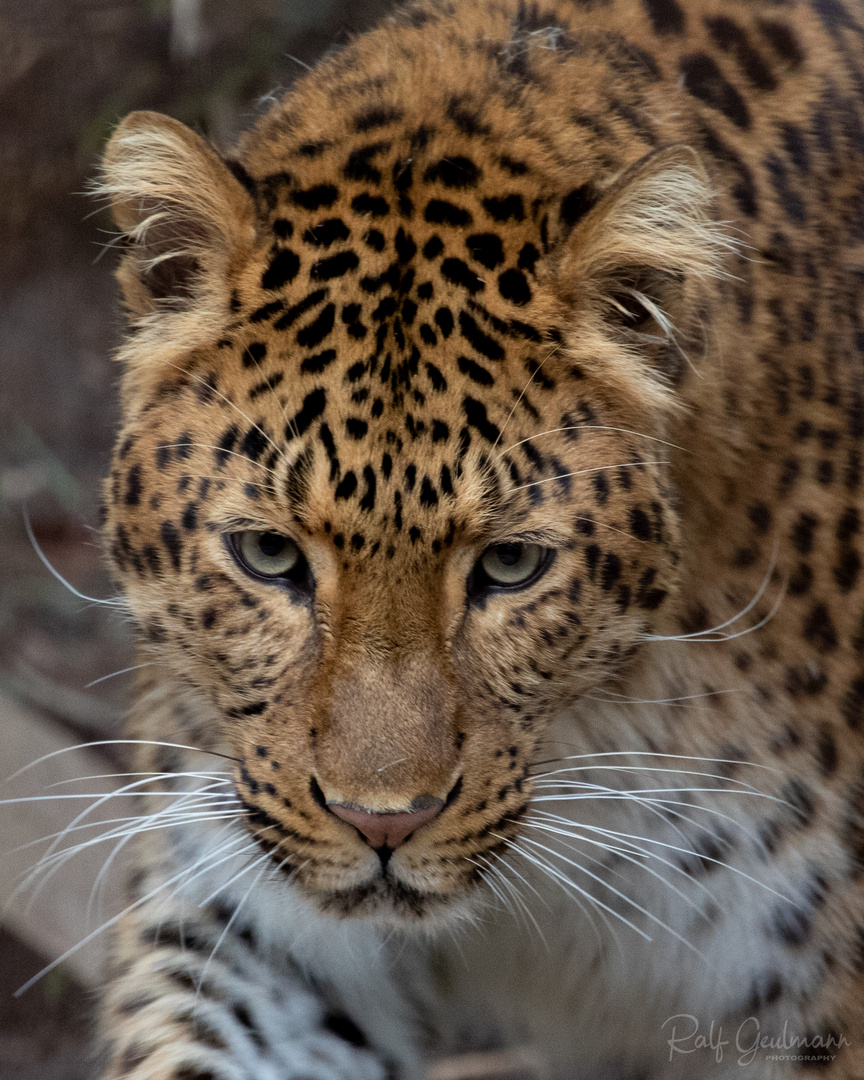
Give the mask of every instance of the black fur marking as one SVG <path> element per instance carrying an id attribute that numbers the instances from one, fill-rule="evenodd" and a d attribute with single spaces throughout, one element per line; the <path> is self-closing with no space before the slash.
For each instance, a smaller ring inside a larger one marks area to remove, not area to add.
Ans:
<path id="1" fill-rule="evenodd" d="M 351 153 L 343 170 L 343 175 L 346 179 L 377 184 L 381 183 L 382 175 L 379 169 L 373 165 L 371 159 L 380 153 L 387 150 L 390 146 L 390 142 L 378 142 L 356 149 Z"/>
<path id="2" fill-rule="evenodd" d="M 504 357 L 504 350 L 498 341 L 481 330 L 474 319 L 463 310 L 459 315 L 459 321 L 460 333 L 472 346 L 479 353 L 492 361 L 501 361 Z"/>
<path id="3" fill-rule="evenodd" d="M 494 379 L 491 373 L 483 366 L 464 356 L 458 356 L 458 362 L 459 370 L 473 381 L 481 385 L 488 386 L 494 385 Z"/>
<path id="4" fill-rule="evenodd" d="M 500 430 L 493 422 L 488 419 L 486 407 L 480 402 L 469 396 L 465 396 L 462 405 L 468 425 L 475 428 L 481 436 L 494 445 L 500 438 Z"/>
<path id="5" fill-rule="evenodd" d="M 429 166 L 424 173 L 424 179 L 428 182 L 439 181 L 445 186 L 451 188 L 466 188 L 475 186 L 480 175 L 480 171 L 473 161 L 463 156 L 446 157 Z"/>
<path id="6" fill-rule="evenodd" d="M 681 34 L 685 27 L 685 14 L 676 0 L 643 0 L 643 4 L 651 20 L 654 31 L 658 35 Z"/>
<path id="7" fill-rule="evenodd" d="M 328 280 L 342 276 L 359 266 L 359 258 L 355 252 L 350 250 L 345 250 L 329 257 L 318 261 L 310 269 L 310 280 Z"/>
<path id="8" fill-rule="evenodd" d="M 251 313 L 249 317 L 250 324 L 256 324 L 260 322 L 265 321 L 285 308 L 283 300 L 277 300 L 270 303 L 263 305 Z"/>
<path id="9" fill-rule="evenodd" d="M 481 291 L 485 288 L 484 282 L 471 270 L 463 260 L 452 257 L 448 257 L 442 261 L 440 270 L 443 276 L 452 283 L 463 287 L 472 294 Z"/>
<path id="10" fill-rule="evenodd" d="M 380 107 L 365 112 L 357 116 L 354 122 L 355 130 L 360 133 L 383 127 L 396 122 L 402 118 L 403 114 L 400 109 L 393 107 Z"/>
<path id="11" fill-rule="evenodd" d="M 272 260 L 261 278 L 261 287 L 266 290 L 277 290 L 293 280 L 296 276 L 300 267 L 300 259 L 291 249 L 286 248 L 279 251 Z"/>
<path id="12" fill-rule="evenodd" d="M 181 565 L 182 541 L 179 532 L 173 522 L 169 521 L 164 521 L 161 525 L 160 534 L 163 545 L 168 552 L 172 565 L 175 570 L 179 570 Z"/>
<path id="13" fill-rule="evenodd" d="M 526 217 L 522 197 L 516 193 L 501 197 L 488 197 L 483 200 L 484 209 L 494 220 L 502 223 L 511 220 L 522 221 Z"/>
<path id="14" fill-rule="evenodd" d="M 314 291 L 287 310 L 283 316 L 274 323 L 274 330 L 282 331 L 290 327 L 299 317 L 325 299 L 329 290 L 325 287 Z"/>
<path id="15" fill-rule="evenodd" d="M 378 252 L 383 251 L 386 243 L 384 235 L 378 229 L 369 229 L 363 236 L 364 243 L 372 249 Z"/>
<path id="16" fill-rule="evenodd" d="M 321 184 L 305 190 L 293 191 L 290 196 L 291 200 L 294 204 L 311 211 L 332 205 L 338 197 L 338 190 L 333 184 Z"/>
<path id="17" fill-rule="evenodd" d="M 752 123 L 748 106 L 739 92 L 725 77 L 714 59 L 706 53 L 695 53 L 681 59 L 680 68 L 685 87 L 697 98 L 720 112 L 743 130 L 749 130 Z"/>
<path id="18" fill-rule="evenodd" d="M 499 275 L 498 282 L 499 293 L 504 299 L 518 306 L 523 306 L 529 303 L 532 297 L 532 292 L 524 273 L 520 270 L 511 268 Z"/>
<path id="19" fill-rule="evenodd" d="M 335 491 L 335 500 L 346 499 L 351 498 L 357 487 L 357 479 L 354 471 L 349 471 L 344 476 L 338 485 Z"/>
<path id="20" fill-rule="evenodd" d="M 365 465 L 363 471 L 363 477 L 366 487 L 360 502 L 360 509 L 364 511 L 370 512 L 375 508 L 377 480 L 374 470 L 370 465 Z M 384 475 L 389 475 L 389 469 Z"/>
<path id="21" fill-rule="evenodd" d="M 424 214 L 425 220 L 430 223 L 437 224 L 443 224 L 457 227 L 470 225 L 473 219 L 469 211 L 446 200 L 433 199 L 427 204 Z"/>
<path id="22" fill-rule="evenodd" d="M 297 331 L 297 341 L 299 345 L 308 348 L 314 348 L 327 338 L 332 331 L 335 323 L 335 304 L 329 303 L 322 310 L 314 321 Z"/>
<path id="23" fill-rule="evenodd" d="M 142 489 L 141 470 L 141 466 L 137 464 L 130 468 L 126 478 L 127 482 L 124 500 L 125 505 L 130 506 L 137 506 L 140 504 Z"/>
<path id="24" fill-rule="evenodd" d="M 333 349 L 329 349 L 318 354 L 305 358 L 301 364 L 300 369 L 301 373 L 319 373 L 325 369 L 336 357 L 336 351 Z"/>
<path id="25" fill-rule="evenodd" d="M 326 390 L 322 387 L 318 387 L 305 395 L 302 406 L 290 421 L 286 424 L 285 437 L 289 440 L 302 436 L 309 428 L 313 421 L 323 414 L 326 404 Z"/>
<path id="26" fill-rule="evenodd" d="M 351 236 L 350 228 L 339 218 L 330 218 L 306 229 L 303 235 L 304 242 L 319 247 L 329 247 L 335 242 L 347 240 Z"/>
<path id="27" fill-rule="evenodd" d="M 260 363 L 266 358 L 267 352 L 266 344 L 259 342 L 252 342 L 245 350 L 242 357 L 242 362 L 243 366 L 248 368 Z"/>
<path id="28" fill-rule="evenodd" d="M 375 217 L 381 217 L 385 216 L 389 213 L 390 209 L 389 205 L 385 199 L 379 196 L 373 196 L 366 193 L 362 193 L 352 198 L 351 207 L 357 214 Z"/>
<path id="29" fill-rule="evenodd" d="M 466 245 L 473 259 L 492 271 L 504 261 L 503 245 L 500 237 L 492 233 L 483 233 L 470 236 L 466 239 Z"/>
<path id="30" fill-rule="evenodd" d="M 777 86 L 777 79 L 764 58 L 755 48 L 742 28 L 730 18 L 725 16 L 705 17 L 704 22 L 714 43 L 721 49 L 733 55 L 743 75 L 754 88 L 762 90 L 774 90 Z"/>

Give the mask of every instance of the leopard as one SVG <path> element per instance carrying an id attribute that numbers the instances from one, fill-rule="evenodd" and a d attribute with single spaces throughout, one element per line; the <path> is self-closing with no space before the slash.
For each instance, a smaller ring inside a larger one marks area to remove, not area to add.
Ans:
<path id="1" fill-rule="evenodd" d="M 121 347 L 123 420 L 104 494 L 104 547 L 136 631 L 139 669 L 126 733 L 140 825 L 99 1012 L 103 1080 L 382 1080 L 507 1074 L 559 1080 L 700 1080 L 864 1077 L 864 536 L 864 8 L 852 0 L 409 0 L 374 28 L 327 54 L 224 152 L 170 116 L 136 111 L 109 138 L 97 191 L 112 207 L 128 333 Z"/>

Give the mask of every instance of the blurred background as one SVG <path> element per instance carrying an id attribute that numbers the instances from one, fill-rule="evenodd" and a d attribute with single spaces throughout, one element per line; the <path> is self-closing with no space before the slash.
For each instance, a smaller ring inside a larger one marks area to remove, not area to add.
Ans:
<path id="1" fill-rule="evenodd" d="M 94 532 L 99 493 L 118 419 L 116 367 L 110 359 L 121 331 L 111 252 L 102 249 L 111 236 L 109 219 L 82 194 L 95 172 L 100 150 L 112 127 L 131 109 L 167 111 L 224 148 L 267 106 L 266 96 L 282 92 L 331 45 L 343 43 L 390 9 L 387 0 L 4 0 L 0 4 L 0 570 L 0 780 L 39 756 L 119 734 L 129 676 L 100 679 L 131 664 L 128 633 L 110 609 L 74 597 L 42 566 L 25 531 L 23 513 L 26 506 L 37 542 L 56 569 L 88 597 L 111 596 Z M 92 997 L 102 955 L 98 941 L 49 973 L 18 999 L 12 993 L 94 925 L 85 907 L 106 851 L 72 861 L 35 897 L 11 896 L 44 847 L 26 845 L 63 827 L 81 806 L 64 800 L 8 803 L 8 799 L 81 789 L 50 787 L 74 776 L 110 772 L 119 759 L 107 747 L 74 754 L 61 753 L 0 790 L 0 899 L 0 1080 L 83 1080 L 90 1077 L 86 1052 Z M 108 910 L 115 881 L 107 875 Z"/>

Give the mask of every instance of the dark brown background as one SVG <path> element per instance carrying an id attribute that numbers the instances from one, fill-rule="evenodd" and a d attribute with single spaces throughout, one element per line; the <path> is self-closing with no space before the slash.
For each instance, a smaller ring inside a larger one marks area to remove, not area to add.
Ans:
<path id="1" fill-rule="evenodd" d="M 63 724 L 77 739 L 111 738 L 123 713 L 126 676 L 86 689 L 88 683 L 130 663 L 128 636 L 119 621 L 67 593 L 37 560 L 23 528 L 22 509 L 27 506 L 39 541 L 56 567 L 82 591 L 101 598 L 111 594 L 94 535 L 100 478 L 106 471 L 117 419 L 117 368 L 110 359 L 121 327 L 112 277 L 111 223 L 82 193 L 95 172 L 99 152 L 113 125 L 132 108 L 158 109 L 179 118 L 224 148 L 267 105 L 260 98 L 285 88 L 330 45 L 342 43 L 389 9 L 386 0 L 103 0 L 8 0 L 0 5 L 0 551 L 0 692 Z M 19 1000 L 11 995 L 44 961 L 0 929 L 0 1080 L 90 1080 L 85 1054 L 91 997 L 59 968 Z M 198 26 L 184 36 L 183 10 L 198 10 Z"/>

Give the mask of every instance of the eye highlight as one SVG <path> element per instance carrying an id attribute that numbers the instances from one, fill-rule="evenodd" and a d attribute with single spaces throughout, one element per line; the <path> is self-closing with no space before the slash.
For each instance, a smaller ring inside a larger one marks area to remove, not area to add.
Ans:
<path id="1" fill-rule="evenodd" d="M 305 557 L 297 544 L 289 538 L 277 533 L 248 530 L 231 534 L 228 538 L 231 551 L 241 568 L 252 576 L 263 579 L 280 579 L 292 581 L 296 584 L 302 583 L 308 576 L 309 570 Z"/>
<path id="2" fill-rule="evenodd" d="M 472 591 L 476 592 L 488 587 L 509 588 L 522 587 L 532 582 L 547 568 L 552 551 L 537 544 L 515 542 L 492 545 L 482 553 L 472 573 Z"/>

